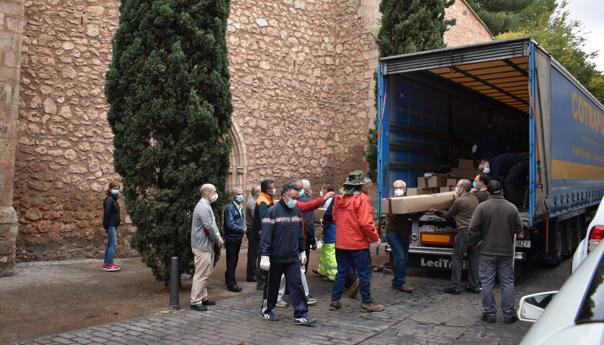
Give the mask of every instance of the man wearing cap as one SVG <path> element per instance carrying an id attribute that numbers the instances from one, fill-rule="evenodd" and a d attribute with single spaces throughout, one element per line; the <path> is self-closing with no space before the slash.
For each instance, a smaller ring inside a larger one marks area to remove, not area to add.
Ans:
<path id="1" fill-rule="evenodd" d="M 490 197 L 476 207 L 469 226 L 469 244 L 474 245 L 480 256 L 480 279 L 483 290 L 483 309 L 482 320 L 489 323 L 494 323 L 496 319 L 496 304 L 492 289 L 497 275 L 502 293 L 501 305 L 505 323 L 512 323 L 518 320 L 514 307 L 514 296 L 515 298 L 513 261 L 514 245 L 514 235 L 522 231 L 521 219 L 517 207 L 503 198 L 501 182 L 494 179 L 489 181 L 487 188 Z"/>
<path id="2" fill-rule="evenodd" d="M 335 281 L 332 288 L 330 310 L 336 311 L 342 307 L 340 300 L 349 271 L 352 264 L 357 270 L 360 283 L 360 291 L 362 299 L 361 312 L 380 312 L 384 310 L 383 305 L 373 303 L 371 295 L 371 257 L 369 248 L 371 244 L 380 244 L 380 239 L 373 218 L 373 214 L 367 194 L 366 184 L 371 182 L 359 169 L 350 173 L 343 185 L 342 194 L 334 197 L 333 221 L 336 225 L 336 256 L 338 268 Z"/>
<path id="3" fill-rule="evenodd" d="M 290 294 L 292 305 L 294 309 L 294 325 L 312 325 L 315 321 L 309 317 L 307 301 L 302 283 L 300 266 L 305 264 L 306 260 L 304 233 L 301 214 L 296 205 L 299 195 L 299 191 L 293 183 L 287 183 L 283 188 L 281 200 L 267 210 L 262 220 L 262 224 L 259 255 L 261 256 L 260 269 L 268 272 L 268 278 L 263 293 L 263 303 L 261 317 L 266 320 L 273 321 L 277 320 L 274 309 L 276 305 L 281 277 L 284 273 Z"/>

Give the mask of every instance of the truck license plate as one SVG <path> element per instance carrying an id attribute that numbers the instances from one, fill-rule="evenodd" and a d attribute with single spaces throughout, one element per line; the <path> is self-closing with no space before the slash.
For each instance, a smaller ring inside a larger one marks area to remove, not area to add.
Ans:
<path id="1" fill-rule="evenodd" d="M 516 243 L 516 247 L 521 248 L 531 248 L 531 241 L 529 240 L 517 240 Z"/>

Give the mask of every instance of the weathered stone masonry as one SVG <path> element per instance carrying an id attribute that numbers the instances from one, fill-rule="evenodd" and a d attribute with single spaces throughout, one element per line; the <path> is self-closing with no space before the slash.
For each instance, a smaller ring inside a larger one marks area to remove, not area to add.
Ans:
<path id="1" fill-rule="evenodd" d="M 3 112 L 1 116 L 14 120 L 3 123 L 0 152 L 0 211 L 0 222 L 11 223 L 0 234 L 0 266 L 5 242 L 15 252 L 16 224 L 12 202 L 18 214 L 19 230 L 16 255 L 19 260 L 57 259 L 71 257 L 101 257 L 105 239 L 101 223 L 101 204 L 107 182 L 117 178 L 112 165 L 112 133 L 106 121 L 107 105 L 103 94 L 104 76 L 111 59 L 111 41 L 119 19 L 119 0 L 0 0 L 0 14 L 4 14 L 0 35 L 2 87 L 12 95 L 12 103 L 1 103 L 14 112 Z M 362 153 L 366 143 L 366 133 L 375 116 L 373 74 L 377 66 L 377 50 L 371 33 L 379 22 L 376 0 L 232 0 L 227 35 L 234 109 L 233 132 L 237 145 L 233 155 L 231 184 L 243 184 L 246 188 L 264 178 L 273 177 L 278 184 L 296 177 L 309 177 L 315 186 L 323 182 L 341 182 L 347 171 L 364 166 Z M 474 33 L 467 41 L 483 40 L 485 29 L 472 13 L 461 8 L 460 15 L 470 15 L 460 24 L 471 27 L 457 36 L 461 42 L 468 29 Z M 122 226 L 120 230 L 121 255 L 128 254 L 126 237 L 132 226 Z M 20 58 L 18 45 L 4 43 L 9 36 L 13 43 L 23 41 Z M 10 195 L 14 170 L 14 198 Z M 24 16 L 27 22 L 22 34 Z M 16 157 L 13 170 L 11 158 Z"/>
<path id="2" fill-rule="evenodd" d="M 20 57 L 23 27 L 25 23 L 23 1 L 19 0 L 0 2 L 0 276 L 13 274 L 14 268 L 15 254 L 16 248 L 15 244 L 18 232 L 17 214 L 13 206 L 15 162 L 15 153 L 17 134 L 16 128 L 19 102 Z"/>

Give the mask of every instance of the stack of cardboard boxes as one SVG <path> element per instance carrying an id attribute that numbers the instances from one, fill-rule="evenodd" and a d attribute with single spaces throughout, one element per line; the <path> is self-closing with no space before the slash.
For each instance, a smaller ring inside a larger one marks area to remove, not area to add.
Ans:
<path id="1" fill-rule="evenodd" d="M 456 196 L 452 191 L 456 185 L 459 179 L 469 179 L 471 182 L 478 173 L 474 167 L 472 160 L 459 159 L 456 167 L 451 169 L 450 173 L 440 174 L 426 174 L 417 180 L 417 188 L 407 188 L 407 197 L 402 197 L 386 198 L 382 199 L 382 209 L 384 213 L 407 214 L 427 211 L 432 208 L 441 209 L 445 209 L 451 206 Z"/>

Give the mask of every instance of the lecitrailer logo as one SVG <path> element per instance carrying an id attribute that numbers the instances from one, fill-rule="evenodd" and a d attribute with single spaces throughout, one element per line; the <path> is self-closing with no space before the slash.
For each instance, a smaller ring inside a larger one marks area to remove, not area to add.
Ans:
<path id="1" fill-rule="evenodd" d="M 420 266 L 422 267 L 437 268 L 447 269 L 451 269 L 452 261 L 450 258 L 443 258 L 433 259 L 422 257 L 421 256 L 420 262 Z M 466 268 L 466 263 L 464 260 L 463 264 L 463 268 Z"/>

